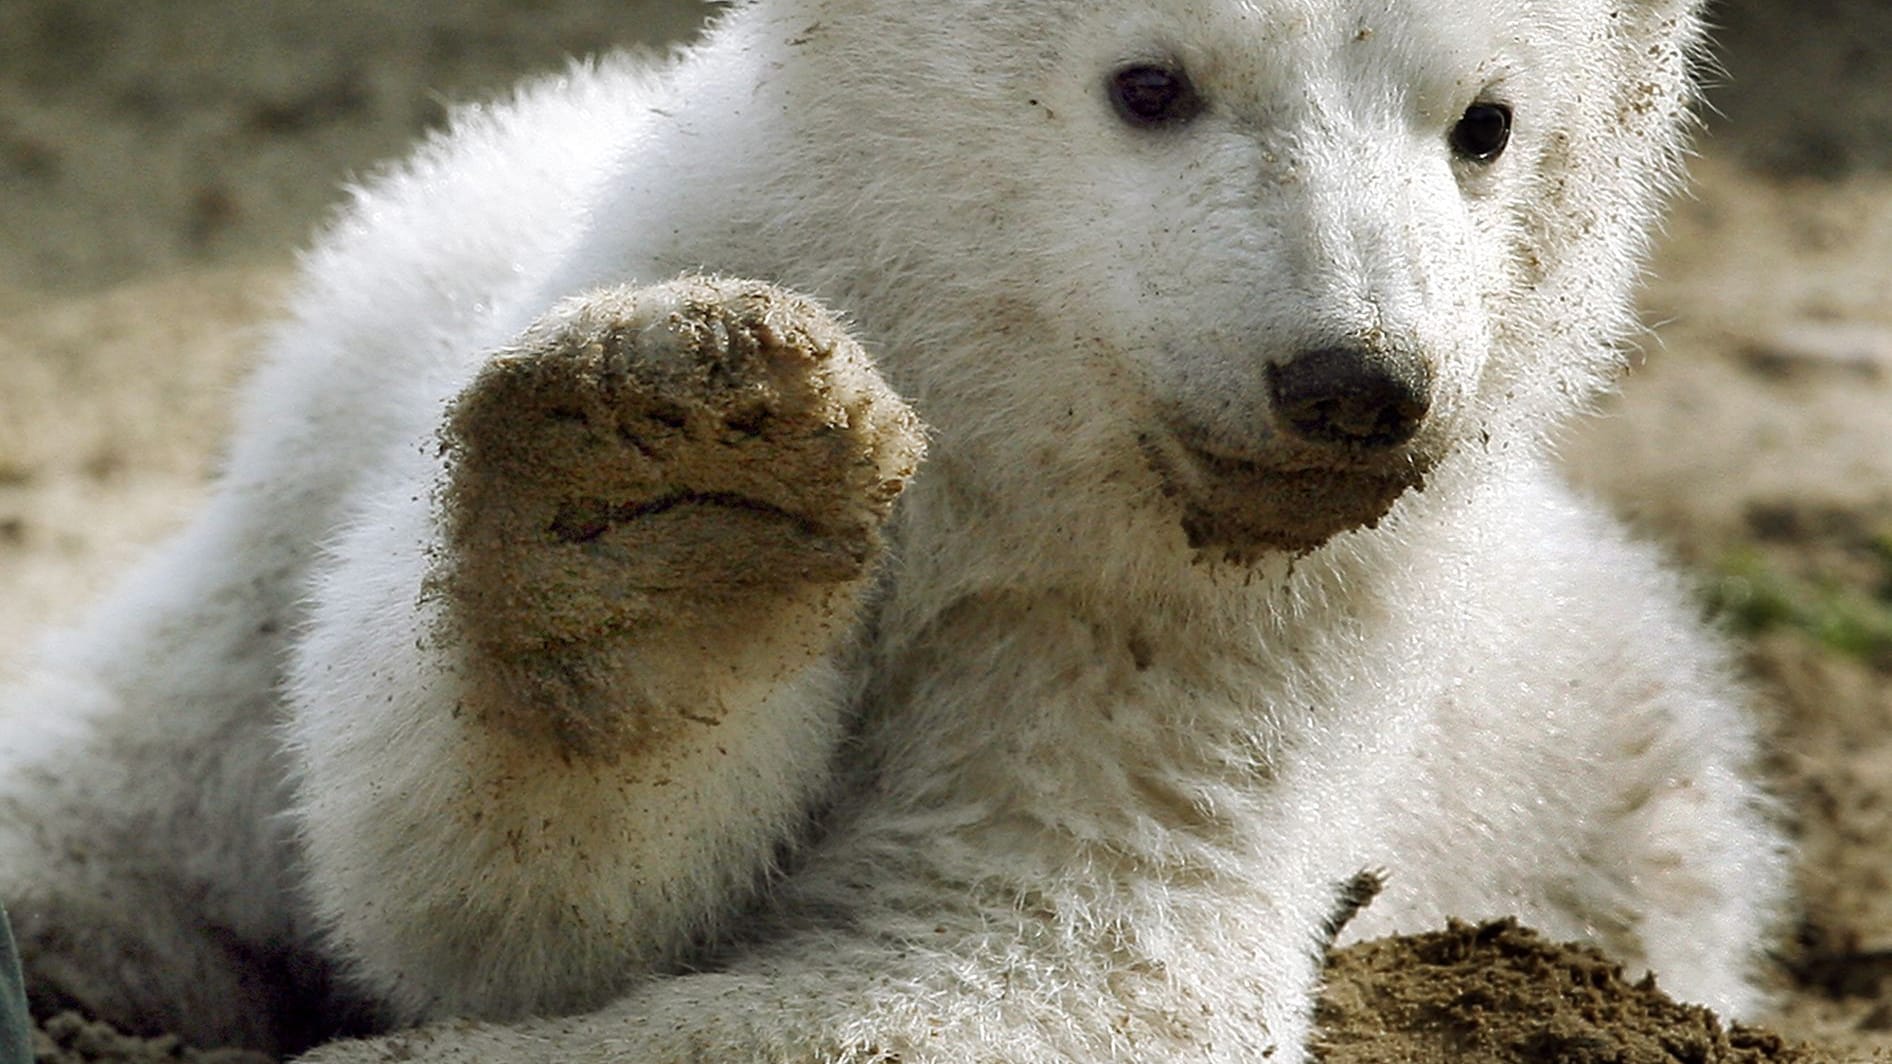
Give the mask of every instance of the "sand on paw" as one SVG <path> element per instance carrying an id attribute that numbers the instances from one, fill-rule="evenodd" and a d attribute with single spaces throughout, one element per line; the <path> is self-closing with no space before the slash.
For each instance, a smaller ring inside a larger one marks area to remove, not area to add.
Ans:
<path id="1" fill-rule="evenodd" d="M 846 597 L 880 557 L 882 523 L 921 459 L 925 441 L 918 416 L 890 390 L 843 326 L 813 301 L 757 281 L 688 276 L 662 285 L 601 289 L 563 302 L 489 362 L 456 399 L 440 435 L 448 471 L 441 499 L 446 539 L 432 583 L 449 608 L 444 619 L 483 654 L 468 670 L 492 696 L 469 699 L 469 707 L 520 735 L 549 730 L 562 749 L 607 758 L 660 739 L 664 714 L 624 710 L 625 703 L 714 704 L 714 696 L 670 682 L 680 663 L 772 655 L 785 663 L 817 654 Z M 804 645 L 786 655 L 757 629 L 780 633 Z"/>
<path id="2" fill-rule="evenodd" d="M 615 631 L 653 615 L 674 626 L 678 609 L 768 587 L 852 579 L 869 563 L 891 503 L 917 467 L 923 445 L 918 419 L 881 381 L 858 346 L 817 304 L 758 282 L 687 278 L 651 288 L 606 290 L 569 300 L 528 330 L 511 350 L 492 360 L 456 402 L 442 437 L 453 468 L 445 504 L 452 553 L 448 590 L 482 646 L 500 653 Z"/>

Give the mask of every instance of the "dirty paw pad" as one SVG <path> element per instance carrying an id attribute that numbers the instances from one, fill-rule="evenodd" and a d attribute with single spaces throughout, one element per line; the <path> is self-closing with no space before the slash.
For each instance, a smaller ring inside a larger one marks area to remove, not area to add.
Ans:
<path id="1" fill-rule="evenodd" d="M 687 598 L 694 609 L 859 577 L 875 557 L 879 526 L 922 454 L 921 427 L 835 320 L 813 302 L 758 282 L 689 278 L 649 288 L 605 290 L 564 302 L 488 363 L 455 403 L 442 433 L 450 464 L 444 499 L 450 592 L 474 637 L 492 649 L 527 649 L 614 632 L 662 614 L 673 621 L 677 602 Z"/>

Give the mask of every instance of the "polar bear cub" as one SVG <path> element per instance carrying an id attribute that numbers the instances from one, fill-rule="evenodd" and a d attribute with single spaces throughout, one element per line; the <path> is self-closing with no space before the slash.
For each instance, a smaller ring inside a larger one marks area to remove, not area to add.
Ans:
<path id="1" fill-rule="evenodd" d="M 662 64 L 619 58 L 528 86 L 507 104 L 462 112 L 451 132 L 363 190 L 307 258 L 299 294 L 250 393 L 223 481 L 202 515 L 78 630 L 51 642 L 0 725 L 0 892 L 15 915 L 36 1000 L 213 1042 L 312 1052 L 313 1061 L 1300 1061 L 1322 952 L 1362 870 L 1384 871 L 1385 891 L 1345 932 L 1364 936 L 1504 913 L 1601 946 L 1682 996 L 1742 1015 L 1759 1007 L 1755 965 L 1783 897 L 1784 846 L 1749 770 L 1753 740 L 1724 659 L 1670 574 L 1552 475 L 1546 440 L 1611 381 L 1651 217 L 1674 174 L 1700 23 L 1690 0 L 971 0 L 759 0 L 727 11 L 701 45 Z"/>

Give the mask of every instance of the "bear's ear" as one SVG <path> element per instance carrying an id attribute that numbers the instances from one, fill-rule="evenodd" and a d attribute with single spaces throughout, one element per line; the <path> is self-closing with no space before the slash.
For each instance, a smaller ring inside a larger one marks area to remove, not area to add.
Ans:
<path id="1" fill-rule="evenodd" d="M 1707 0 L 1611 0 L 1607 5 L 1610 37 L 1618 41 L 1635 41 L 1645 48 L 1668 45 L 1677 49 L 1692 64 L 1699 64 L 1705 55 L 1705 15 L 1708 5 Z"/>
<path id="2" fill-rule="evenodd" d="M 1566 51 L 1546 57 L 1556 65 L 1555 83 L 1564 94 L 1555 108 L 1533 110 L 1536 179 L 1512 202 L 1533 280 L 1503 325 L 1509 342 L 1529 351 L 1534 370 L 1507 382 L 1518 397 L 1515 408 L 1558 417 L 1574 409 L 1569 397 L 1600 394 L 1615 375 L 1620 342 L 1637 327 L 1632 298 L 1661 208 L 1681 183 L 1684 147 L 1695 122 L 1699 78 L 1708 69 L 1701 0 L 1596 0 L 1582 5 L 1581 25 Z M 1543 0 L 1544 9 L 1570 0 Z M 1570 307 L 1590 308 L 1588 313 L 1571 315 Z"/>
<path id="3" fill-rule="evenodd" d="M 1651 11 L 1687 17 L 1698 17 L 1705 11 L 1707 4 L 1706 0 L 1614 0 L 1611 6 L 1613 11 L 1647 12 Z"/>
<path id="4" fill-rule="evenodd" d="M 1627 133 L 1666 140 L 1687 126 L 1704 74 L 1712 69 L 1703 14 L 1707 4 L 1702 0 L 1614 0 L 1609 13 L 1611 24 L 1605 40 L 1606 60 L 1617 73 L 1617 119 Z"/>
<path id="5" fill-rule="evenodd" d="M 1645 32 L 1651 28 L 1660 29 L 1661 22 L 1651 23 L 1650 19 L 1666 21 L 1673 20 L 1673 25 L 1678 29 L 1691 22 L 1700 21 L 1708 6 L 1708 0 L 1609 0 L 1606 6 L 1612 19 L 1627 18 L 1640 24 Z"/>

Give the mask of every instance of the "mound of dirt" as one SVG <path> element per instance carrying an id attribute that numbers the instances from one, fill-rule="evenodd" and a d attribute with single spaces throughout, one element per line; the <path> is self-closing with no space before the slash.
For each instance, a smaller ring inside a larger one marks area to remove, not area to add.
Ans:
<path id="1" fill-rule="evenodd" d="M 1767 1030 L 1739 1025 L 1726 1028 L 1710 1010 L 1673 1001 L 1648 976 L 1635 984 L 1624 979 L 1621 967 L 1588 947 L 1554 944 L 1509 919 L 1475 925 L 1453 921 L 1444 931 L 1374 940 L 1339 950 L 1328 960 L 1328 985 L 1316 1017 L 1321 1033 L 1317 1053 L 1323 1064 L 1516 1064 L 1553 1061 L 1562 1064 L 1765 1064 L 1816 1064 L 1843 1059 L 1838 1055 L 1789 1043 Z"/>

